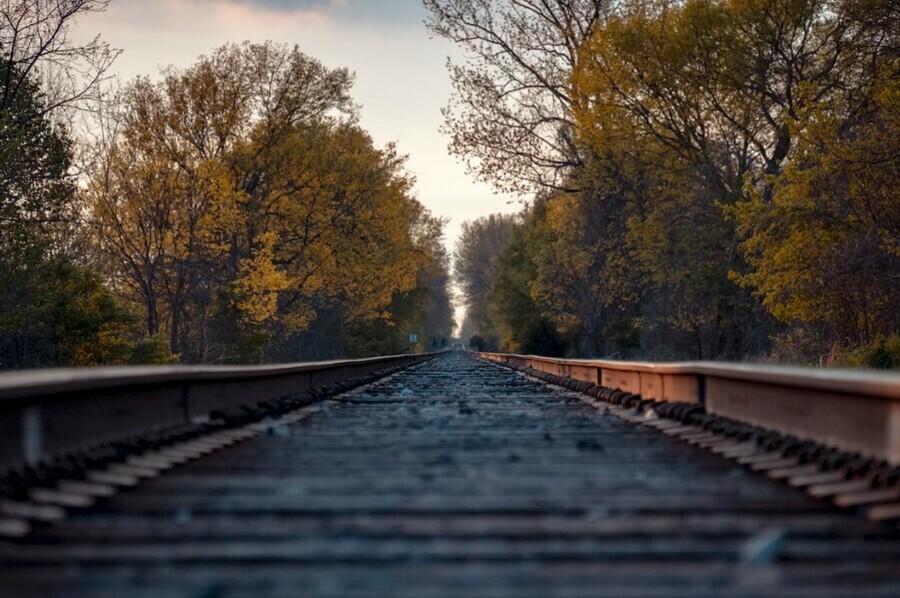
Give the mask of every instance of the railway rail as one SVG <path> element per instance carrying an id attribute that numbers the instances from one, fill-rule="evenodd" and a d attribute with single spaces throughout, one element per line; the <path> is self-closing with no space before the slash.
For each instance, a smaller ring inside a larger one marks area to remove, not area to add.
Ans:
<path id="1" fill-rule="evenodd" d="M 840 507 L 860 507 L 871 520 L 900 520 L 900 376 L 876 372 L 717 364 L 704 362 L 665 364 L 566 359 L 485 353 L 481 357 L 619 406 L 617 414 L 632 422 L 642 424 L 734 460 L 740 464 L 805 491 L 813 497 L 829 499 Z"/>
<path id="2" fill-rule="evenodd" d="M 655 365 L 458 352 L 270 368 L 178 368 L 37 373 L 0 378 L 0 461 L 6 470 L 0 489 L 0 596 L 170 596 L 321 595 L 326 596 L 573 595 L 900 596 L 898 452 L 900 383 L 896 377 L 698 364 Z"/>

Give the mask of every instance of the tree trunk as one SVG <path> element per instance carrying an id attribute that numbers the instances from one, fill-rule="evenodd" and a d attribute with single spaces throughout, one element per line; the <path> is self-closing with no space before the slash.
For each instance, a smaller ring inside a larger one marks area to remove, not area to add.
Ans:
<path id="1" fill-rule="evenodd" d="M 149 336 L 156 336 L 159 332 L 159 320 L 157 300 L 155 293 L 151 291 L 148 295 L 147 300 L 147 312 L 146 316 L 147 330 Z"/>

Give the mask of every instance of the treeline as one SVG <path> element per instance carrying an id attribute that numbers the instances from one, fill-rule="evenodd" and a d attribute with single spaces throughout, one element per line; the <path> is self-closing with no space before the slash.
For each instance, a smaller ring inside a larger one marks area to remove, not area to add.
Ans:
<path id="1" fill-rule="evenodd" d="M 331 70 L 294 48 L 271 43 L 223 46 L 185 70 L 166 69 L 158 81 L 142 77 L 128 84 L 114 101 L 96 96 L 88 136 L 76 134 L 39 77 L 48 71 L 25 70 L 27 56 L 8 59 L 0 68 L 4 86 L 0 117 L 0 368 L 156 362 L 249 363 L 361 356 L 409 351 L 408 334 L 418 333 L 420 349 L 443 345 L 453 329 L 448 289 L 448 259 L 442 244 L 443 221 L 431 215 L 413 196 L 413 183 L 393 145 L 378 149 L 357 122 L 357 109 L 351 98 L 352 75 L 342 69 Z M 44 3 L 22 2 L 37 29 L 45 23 L 68 26 L 72 15 Z M 4 57 L 15 32 L 3 31 Z M 77 49 L 95 58 L 97 46 Z M 71 95 L 73 107 L 84 109 L 77 95 Z M 102 72 L 95 72 L 91 86 L 103 81 Z"/>
<path id="2" fill-rule="evenodd" d="M 548 354 L 655 359 L 769 359 L 793 362 L 900 366 L 900 14 L 892 2 L 877 0 L 714 0 L 609 2 L 558 0 L 547 3 L 501 3 L 493 9 L 475 1 L 433 2 L 433 29 L 468 46 L 477 59 L 454 70 L 457 93 L 446 124 L 458 152 L 470 158 L 483 154 L 502 133 L 519 136 L 516 153 L 503 162 L 473 162 L 474 173 L 509 189 L 528 181 L 535 197 L 519 216 L 487 218 L 468 224 L 459 240 L 456 275 L 465 293 L 476 341 L 490 348 Z M 487 28 L 479 32 L 468 29 L 471 22 Z"/>

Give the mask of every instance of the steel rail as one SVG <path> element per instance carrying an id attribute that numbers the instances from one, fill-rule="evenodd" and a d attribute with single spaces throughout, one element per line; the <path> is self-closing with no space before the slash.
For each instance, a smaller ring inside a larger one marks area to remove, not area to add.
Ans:
<path id="1" fill-rule="evenodd" d="M 576 380 L 632 394 L 649 401 L 691 404 L 702 407 L 706 413 L 765 428 L 900 465 L 900 375 L 874 371 L 699 362 L 659 363 L 601 360 L 564 359 L 537 356 L 482 352 L 475 355 L 494 362 Z"/>
<path id="2" fill-rule="evenodd" d="M 0 469 L 34 464 L 74 451 L 85 449 L 98 444 L 178 425 L 204 422 L 212 413 L 254 406 L 262 402 L 303 395 L 342 381 L 364 378 L 382 370 L 413 365 L 433 358 L 436 354 L 389 356 L 365 359 L 259 366 L 160 366 L 69 368 L 0 373 Z"/>

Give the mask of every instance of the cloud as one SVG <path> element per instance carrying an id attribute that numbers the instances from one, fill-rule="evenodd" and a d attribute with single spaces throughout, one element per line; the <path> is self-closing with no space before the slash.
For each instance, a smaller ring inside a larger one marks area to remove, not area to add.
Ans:
<path id="1" fill-rule="evenodd" d="M 296 10 L 306 10 L 320 8 L 332 8 L 346 4 L 346 0 L 237 0 L 243 4 L 253 4 L 267 8 L 292 12 Z"/>
<path id="2" fill-rule="evenodd" d="M 337 22 L 348 26 L 420 28 L 425 14 L 421 0 L 151 0 L 114 0 L 107 11 L 108 17 L 120 23 L 131 23 L 135 27 L 152 26 L 162 31 L 171 26 L 180 33 L 191 29 L 200 34 L 207 30 L 214 30 L 223 25 L 251 32 L 255 30 L 273 30 L 276 34 L 280 30 L 314 27 Z"/>
<path id="3" fill-rule="evenodd" d="M 215 21 L 231 21 L 251 27 L 265 23 L 277 26 L 296 26 L 305 23 L 321 23 L 332 20 L 335 11 L 345 7 L 349 0 L 155 0 L 151 2 L 144 0 L 120 0 L 111 5 L 112 10 L 120 14 L 134 16 L 141 13 L 159 20 L 170 20 L 180 24 L 186 22 L 199 30 L 205 29 L 215 25 Z"/>
<path id="4" fill-rule="evenodd" d="M 267 9 L 289 12 L 317 10 L 329 10 L 342 5 L 346 4 L 346 0 L 233 0 L 235 3 L 256 6 Z"/>
<path id="5" fill-rule="evenodd" d="M 197 2 L 228 3 L 261 10 L 277 12 L 285 14 L 312 14 L 356 21 L 379 23 L 420 23 L 423 17 L 422 0 L 191 0 Z"/>

